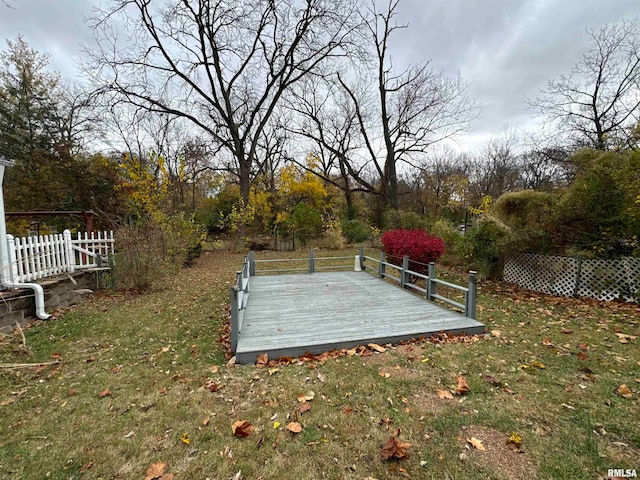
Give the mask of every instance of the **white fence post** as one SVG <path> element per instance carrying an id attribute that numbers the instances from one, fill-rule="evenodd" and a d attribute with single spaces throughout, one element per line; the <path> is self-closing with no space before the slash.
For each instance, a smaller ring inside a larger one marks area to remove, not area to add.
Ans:
<path id="1" fill-rule="evenodd" d="M 7 237 L 8 259 L 9 261 L 8 270 L 6 273 L 7 278 L 12 282 L 17 280 L 17 265 L 16 244 L 13 235 L 7 234 L 6 239 Z"/>
<path id="2" fill-rule="evenodd" d="M 63 233 L 64 245 L 67 257 L 67 266 L 69 273 L 74 273 L 76 264 L 75 259 L 75 253 L 73 249 L 71 230 L 65 229 Z"/>

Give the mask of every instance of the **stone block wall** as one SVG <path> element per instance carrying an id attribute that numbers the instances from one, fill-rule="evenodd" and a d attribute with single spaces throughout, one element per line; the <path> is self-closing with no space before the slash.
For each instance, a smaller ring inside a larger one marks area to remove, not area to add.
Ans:
<path id="1" fill-rule="evenodd" d="M 86 270 L 78 272 L 43 279 L 36 282 L 43 286 L 45 294 L 45 309 L 47 313 L 51 313 L 58 308 L 63 308 L 78 303 L 82 297 L 98 288 L 98 273 L 94 270 Z M 0 292 L 0 331 L 9 331 L 15 328 L 16 322 L 23 324 L 36 318 L 34 292 L 29 289 L 7 289 Z"/>

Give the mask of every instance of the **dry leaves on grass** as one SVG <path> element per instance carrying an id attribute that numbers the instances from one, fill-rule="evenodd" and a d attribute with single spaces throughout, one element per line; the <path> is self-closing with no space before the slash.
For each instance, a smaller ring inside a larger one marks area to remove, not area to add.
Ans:
<path id="1" fill-rule="evenodd" d="M 295 434 L 299 433 L 302 431 L 302 427 L 300 423 L 296 422 L 290 422 L 285 428 L 286 428 L 286 430 Z"/>
<path id="2" fill-rule="evenodd" d="M 244 438 L 249 436 L 253 431 L 255 427 L 249 422 L 245 420 L 238 420 L 232 424 L 232 431 L 233 435 L 239 437 Z"/>
<path id="3" fill-rule="evenodd" d="M 315 397 L 315 392 L 311 391 L 307 391 L 306 393 L 302 393 L 297 396 L 297 399 L 299 403 L 304 403 L 308 401 L 312 401 Z"/>
<path id="4" fill-rule="evenodd" d="M 638 338 L 637 336 L 621 333 L 616 333 L 614 334 L 618 337 L 620 344 L 625 344 L 629 343 L 629 340 L 634 340 Z"/>
<path id="5" fill-rule="evenodd" d="M 386 443 L 382 446 L 380 453 L 382 457 L 386 460 L 401 460 L 408 457 L 407 449 L 411 447 L 411 443 L 405 442 L 399 440 L 400 430 L 401 429 L 397 429 L 394 435 L 390 436 Z"/>
<path id="6" fill-rule="evenodd" d="M 451 392 L 447 390 L 437 389 L 436 392 L 437 396 L 441 399 L 452 399 L 454 398 Z"/>
<path id="7" fill-rule="evenodd" d="M 455 391 L 458 395 L 463 395 L 470 392 L 470 389 L 464 376 L 461 375 L 456 378 L 457 384 Z"/>
<path id="8" fill-rule="evenodd" d="M 106 396 L 111 396 L 113 395 L 111 391 L 108 389 L 106 389 L 102 391 L 97 395 L 101 398 L 108 397 Z"/>
<path id="9" fill-rule="evenodd" d="M 466 439 L 467 442 L 476 449 L 482 451 L 486 451 L 486 449 L 482 441 L 479 439 L 475 437 L 471 437 Z"/>
<path id="10" fill-rule="evenodd" d="M 306 402 L 302 403 L 298 406 L 298 409 L 300 413 L 304 413 L 309 411 L 312 409 L 312 405 L 310 403 Z"/>
<path id="11" fill-rule="evenodd" d="M 509 438 L 507 439 L 506 444 L 508 445 L 515 450 L 520 450 L 522 446 L 522 440 L 521 436 L 517 433 L 513 432 Z"/>
<path id="12" fill-rule="evenodd" d="M 625 384 L 621 385 L 615 389 L 615 393 L 625 398 L 631 398 L 632 396 L 632 392 L 630 388 Z"/>
<path id="13" fill-rule="evenodd" d="M 152 465 L 147 469 L 144 480 L 173 480 L 174 476 L 172 473 L 164 473 L 167 466 L 167 462 L 159 462 Z"/>

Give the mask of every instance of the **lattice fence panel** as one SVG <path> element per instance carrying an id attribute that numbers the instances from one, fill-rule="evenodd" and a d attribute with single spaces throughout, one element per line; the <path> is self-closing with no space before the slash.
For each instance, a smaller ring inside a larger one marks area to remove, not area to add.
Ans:
<path id="1" fill-rule="evenodd" d="M 625 257 L 620 259 L 610 260 L 591 259 L 583 261 L 579 285 L 577 290 L 578 296 L 585 296 L 607 301 L 621 298 L 627 301 L 639 301 L 638 292 L 640 288 L 640 258 Z"/>
<path id="2" fill-rule="evenodd" d="M 589 297 L 607 301 L 621 298 L 627 301 L 640 301 L 640 258 L 634 258 L 628 257 L 614 260 L 592 259 L 582 259 L 574 257 L 527 254 L 520 254 L 509 258 L 505 263 L 504 272 L 504 280 L 532 290 L 562 296 Z"/>

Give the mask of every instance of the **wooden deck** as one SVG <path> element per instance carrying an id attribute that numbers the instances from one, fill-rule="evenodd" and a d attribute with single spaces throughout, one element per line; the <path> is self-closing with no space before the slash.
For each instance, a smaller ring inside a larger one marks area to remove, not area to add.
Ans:
<path id="1" fill-rule="evenodd" d="M 476 334 L 486 332 L 483 324 L 436 304 L 364 272 L 322 272 L 310 274 L 293 274 L 250 277 L 250 292 L 241 332 L 238 337 L 235 360 L 239 363 L 255 363 L 257 355 L 267 352 L 270 358 L 285 356 L 298 356 L 308 352 L 317 354 L 336 348 L 348 348 L 373 342 L 379 344 L 394 343 L 421 336 L 428 336 L 442 332 Z"/>

